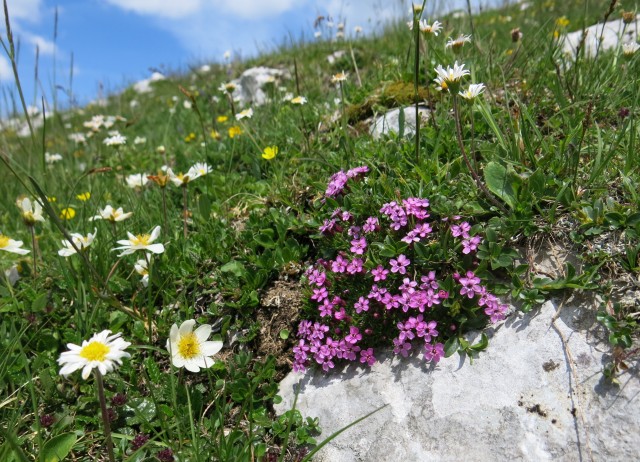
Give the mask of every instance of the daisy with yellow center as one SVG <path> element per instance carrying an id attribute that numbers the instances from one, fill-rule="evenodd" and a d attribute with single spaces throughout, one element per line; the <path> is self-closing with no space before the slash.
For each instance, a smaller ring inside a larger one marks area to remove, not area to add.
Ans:
<path id="1" fill-rule="evenodd" d="M 454 93 L 458 90 L 462 77 L 470 74 L 469 70 L 464 69 L 464 63 L 459 66 L 456 60 L 452 69 L 449 65 L 445 70 L 440 64 L 435 70 L 438 75 L 434 80 L 439 85 L 435 88 L 440 91 L 448 91 Z"/>
<path id="2" fill-rule="evenodd" d="M 24 223 L 28 226 L 34 226 L 37 221 L 44 222 L 45 220 L 42 214 L 42 206 L 37 200 L 32 202 L 28 197 L 19 197 L 16 202 L 21 212 Z"/>
<path id="3" fill-rule="evenodd" d="M 471 35 L 460 35 L 458 38 L 454 39 L 449 39 L 445 46 L 445 48 L 450 48 L 455 52 L 453 53 L 458 53 L 465 43 L 470 43 L 471 41 Z"/>
<path id="4" fill-rule="evenodd" d="M 253 110 L 252 108 L 248 108 L 236 114 L 236 118 L 237 120 L 241 120 L 247 118 L 251 118 L 253 115 Z"/>
<path id="5" fill-rule="evenodd" d="M 25 255 L 29 253 L 30 251 L 26 249 L 22 249 L 23 241 L 16 241 L 0 233 L 0 250 L 18 254 Z"/>
<path id="6" fill-rule="evenodd" d="M 297 105 L 303 105 L 307 103 L 307 98 L 303 96 L 298 96 L 296 97 L 291 99 L 291 103 Z"/>
<path id="7" fill-rule="evenodd" d="M 175 186 L 182 187 L 186 187 L 189 182 L 197 178 L 197 176 L 194 171 L 189 170 L 186 174 L 184 173 L 175 174 L 171 168 L 167 168 L 166 172 L 169 179 Z"/>
<path id="8" fill-rule="evenodd" d="M 118 257 L 131 254 L 138 250 L 144 250 L 156 254 L 160 254 L 164 252 L 164 247 L 162 243 L 152 244 L 160 235 L 161 227 L 156 225 L 151 234 L 134 235 L 127 231 L 128 239 L 116 241 L 120 246 L 111 250 L 122 250 Z"/>
<path id="9" fill-rule="evenodd" d="M 122 365 L 122 358 L 129 358 L 130 354 L 124 351 L 132 343 L 124 341 L 121 337 L 121 333 L 111 335 L 111 330 L 106 330 L 95 334 L 88 340 L 83 341 L 82 345 L 76 345 L 71 343 L 67 344 L 68 351 L 61 353 L 57 363 L 63 367 L 59 370 L 61 375 L 66 376 L 82 368 L 82 377 L 85 381 L 95 367 L 103 375 L 115 369 L 117 365 Z"/>
<path id="10" fill-rule="evenodd" d="M 198 162 L 190 168 L 187 174 L 193 179 L 198 178 L 212 172 L 212 168 L 206 163 Z"/>
<path id="11" fill-rule="evenodd" d="M 102 220 L 107 220 L 113 223 L 117 222 L 122 221 L 130 217 L 134 213 L 130 212 L 124 213 L 122 206 L 115 210 L 111 205 L 107 205 L 103 210 L 99 210 L 97 215 L 93 217 L 89 218 L 90 221 L 104 219 Z"/>
<path id="12" fill-rule="evenodd" d="M 88 233 L 86 237 L 78 233 L 71 233 L 72 240 L 75 247 L 67 240 L 62 240 L 63 248 L 58 251 L 59 256 L 68 257 L 77 253 L 76 248 L 79 250 L 83 250 L 89 247 L 93 242 L 97 233 L 97 229 L 94 229 L 94 234 Z"/>
<path id="13" fill-rule="evenodd" d="M 219 341 L 208 341 L 212 329 L 211 325 L 204 324 L 193 330 L 196 320 L 187 320 L 182 323 L 179 328 L 175 323 L 171 328 L 169 338 L 166 343 L 166 347 L 171 357 L 172 364 L 178 368 L 183 367 L 189 371 L 196 372 L 213 366 L 214 362 L 212 356 L 219 352 L 223 346 L 223 342 Z"/>
<path id="14" fill-rule="evenodd" d="M 485 89 L 485 85 L 481 83 L 477 84 L 470 84 L 468 89 L 460 92 L 459 95 L 470 102 L 473 102 L 479 95 L 483 93 Z"/>
<path id="15" fill-rule="evenodd" d="M 331 82 L 335 84 L 336 83 L 338 83 L 343 82 L 347 80 L 348 74 L 344 72 L 340 72 L 332 76 Z"/>

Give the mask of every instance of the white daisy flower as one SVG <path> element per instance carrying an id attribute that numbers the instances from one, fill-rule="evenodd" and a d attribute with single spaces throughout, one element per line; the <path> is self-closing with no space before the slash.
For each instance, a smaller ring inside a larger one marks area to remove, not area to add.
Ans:
<path id="1" fill-rule="evenodd" d="M 428 34 L 431 34 L 437 37 L 442 28 L 442 24 L 438 21 L 436 20 L 433 24 L 429 25 L 426 20 L 422 19 L 419 23 L 419 27 L 421 32 Z"/>
<path id="2" fill-rule="evenodd" d="M 307 98 L 303 96 L 298 96 L 296 97 L 291 99 L 290 101 L 292 104 L 303 105 L 307 103 Z"/>
<path id="3" fill-rule="evenodd" d="M 108 146 L 121 146 L 126 144 L 126 137 L 118 133 L 103 140 L 103 143 Z"/>
<path id="4" fill-rule="evenodd" d="M 134 213 L 130 212 L 124 213 L 122 207 L 115 209 L 110 205 L 106 205 L 104 209 L 98 211 L 98 214 L 93 217 L 89 218 L 90 221 L 103 219 L 113 222 L 117 222 L 122 221 L 130 217 Z"/>
<path id="5" fill-rule="evenodd" d="M 445 48 L 452 48 L 453 52 L 457 54 L 465 43 L 470 43 L 471 41 L 471 35 L 460 35 L 458 38 L 454 39 L 449 39 L 445 46 Z"/>
<path id="6" fill-rule="evenodd" d="M 331 83 L 336 83 L 343 82 L 347 80 L 348 74 L 343 71 L 344 72 L 341 72 L 332 76 Z"/>
<path id="7" fill-rule="evenodd" d="M 45 162 L 48 164 L 52 164 L 56 162 L 60 161 L 64 158 L 61 154 L 57 153 L 52 154 L 48 152 L 45 152 Z"/>
<path id="8" fill-rule="evenodd" d="M 139 145 L 137 144 L 142 144 L 146 143 L 147 140 L 146 137 L 136 136 L 136 137 L 134 140 L 134 144 Z"/>
<path id="9" fill-rule="evenodd" d="M 30 251 L 26 249 L 22 249 L 23 241 L 17 241 L 10 238 L 0 233 L 0 249 L 5 251 L 22 255 L 27 255 Z"/>
<path id="10" fill-rule="evenodd" d="M 148 183 L 149 179 L 147 174 L 143 173 L 137 174 L 132 174 L 126 177 L 127 186 L 133 189 L 136 188 L 140 188 L 144 186 Z"/>
<path id="11" fill-rule="evenodd" d="M 212 356 L 219 352 L 223 346 L 223 342 L 219 341 L 207 341 L 212 329 L 211 325 L 205 324 L 201 325 L 194 332 L 195 320 L 187 320 L 182 323 L 179 328 L 176 323 L 171 327 L 169 339 L 167 340 L 166 347 L 171 357 L 172 364 L 176 367 L 185 367 L 188 371 L 195 372 L 211 367 L 214 363 Z"/>
<path id="12" fill-rule="evenodd" d="M 175 174 L 171 168 L 167 168 L 166 173 L 172 183 L 176 186 L 181 187 L 185 187 L 188 183 L 197 178 L 197 174 L 194 178 L 193 174 L 197 172 L 192 171 L 193 167 L 186 173 L 187 174 L 183 173 Z"/>
<path id="13" fill-rule="evenodd" d="M 136 262 L 134 266 L 135 270 L 138 274 L 142 276 L 142 277 L 141 281 L 144 287 L 147 287 L 149 282 L 149 278 L 148 265 L 147 260 L 143 259 L 141 259 Z"/>
<path id="14" fill-rule="evenodd" d="M 86 237 L 78 233 L 71 233 L 72 240 L 75 245 L 77 249 L 82 250 L 90 246 L 93 242 L 97 233 L 97 229 L 94 229 L 94 234 L 88 233 Z M 71 243 L 67 240 L 61 240 L 63 248 L 58 251 L 59 256 L 68 257 L 77 253 L 76 250 Z"/>
<path id="15" fill-rule="evenodd" d="M 33 226 L 38 221 L 43 222 L 46 220 L 42 214 L 42 205 L 36 200 L 32 202 L 28 197 L 19 197 L 16 202 L 17 206 L 21 210 L 22 216 L 24 223 L 28 226 Z"/>
<path id="16" fill-rule="evenodd" d="M 633 56 L 640 48 L 639 44 L 635 42 L 627 42 L 629 43 L 624 43 L 622 44 L 622 48 L 624 56 L 629 57 Z"/>
<path id="17" fill-rule="evenodd" d="M 461 78 L 470 74 L 469 70 L 464 69 L 464 64 L 458 65 L 457 60 L 452 68 L 448 66 L 445 70 L 440 64 L 435 70 L 438 75 L 434 80 L 438 85 L 436 88 L 441 91 L 446 91 L 450 90 L 450 87 L 454 87 L 453 90 L 456 90 L 459 85 Z"/>
<path id="18" fill-rule="evenodd" d="M 124 340 L 120 337 L 121 333 L 111 335 L 111 330 L 106 330 L 93 335 L 89 341 L 84 340 L 81 346 L 76 345 L 71 343 L 67 344 L 68 351 L 62 353 L 58 360 L 58 364 L 62 366 L 59 373 L 65 377 L 77 370 L 82 369 L 82 379 L 87 380 L 93 368 L 98 368 L 99 372 L 103 375 L 115 369 L 116 364 L 121 365 L 123 358 L 129 358 L 131 355 L 124 350 L 132 344 Z"/>
<path id="19" fill-rule="evenodd" d="M 459 94 L 461 97 L 470 101 L 474 101 L 479 95 L 483 93 L 486 88 L 484 84 L 481 83 L 477 84 L 470 84 L 466 90 L 460 92 Z"/>
<path id="20" fill-rule="evenodd" d="M 194 165 L 188 170 L 187 175 L 193 180 L 200 177 L 212 172 L 212 169 L 207 163 L 199 162 Z"/>
<path id="21" fill-rule="evenodd" d="M 222 83 L 218 88 L 219 91 L 227 93 L 233 93 L 236 89 L 237 88 L 236 84 L 232 83 L 233 82 L 229 82 L 227 83 Z"/>
<path id="22" fill-rule="evenodd" d="M 152 253 L 159 254 L 164 252 L 164 247 L 162 243 L 153 244 L 151 243 L 159 237 L 161 228 L 160 226 L 156 226 L 150 234 L 133 235 L 133 234 L 127 231 L 128 239 L 116 241 L 122 246 L 111 249 L 114 250 L 123 250 L 123 252 L 118 255 L 119 257 L 131 254 L 138 250 L 144 250 Z"/>
<path id="23" fill-rule="evenodd" d="M 253 110 L 252 108 L 248 108 L 236 114 L 236 118 L 237 120 L 241 120 L 247 118 L 251 118 L 253 115 Z"/>

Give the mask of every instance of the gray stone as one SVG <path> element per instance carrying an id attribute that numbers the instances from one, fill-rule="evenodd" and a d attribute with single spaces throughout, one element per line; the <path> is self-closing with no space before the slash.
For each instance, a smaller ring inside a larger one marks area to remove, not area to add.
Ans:
<path id="1" fill-rule="evenodd" d="M 614 49 L 624 43 L 630 43 L 638 41 L 637 23 L 640 19 L 640 15 L 638 15 L 635 22 L 625 25 L 621 19 L 598 24 L 589 27 L 585 29 L 586 37 L 583 45 L 585 56 L 590 57 L 595 57 L 598 48 L 598 44 L 602 38 L 600 45 L 600 52 L 607 50 Z M 571 59 L 575 59 L 576 51 L 582 39 L 583 33 L 582 29 L 565 35 L 562 44 L 562 49 L 565 55 Z"/>
<path id="2" fill-rule="evenodd" d="M 275 408 L 281 414 L 292 407 L 295 387 L 299 383 L 298 408 L 304 416 L 318 417 L 323 431 L 318 442 L 360 417 L 386 404 L 385 408 L 341 434 L 321 450 L 314 460 L 320 462 L 383 461 L 514 461 L 576 461 L 580 460 L 611 461 L 637 460 L 640 446 L 640 372 L 636 365 L 620 377 L 620 387 L 610 384 L 602 376 L 603 364 L 610 360 L 606 334 L 594 317 L 599 303 L 583 298 L 570 300 L 561 308 L 558 319 L 552 324 L 554 315 L 561 304 L 559 300 L 547 301 L 542 307 L 527 314 L 517 313 L 486 331 L 490 338 L 489 348 L 471 362 L 456 355 L 443 359 L 436 365 L 426 364 L 419 356 L 400 359 L 389 353 L 377 357 L 382 361 L 369 368 L 348 366 L 327 376 L 320 371 L 289 374 L 281 383 L 280 393 L 284 401 Z"/>
<path id="3" fill-rule="evenodd" d="M 277 81 L 290 76 L 286 71 L 277 69 L 264 67 L 254 67 L 244 71 L 239 78 L 232 81 L 236 88 L 233 93 L 234 100 L 242 106 L 254 105 L 258 106 L 264 104 L 268 101 L 268 96 L 263 89 L 264 85 L 270 82 L 277 86 Z"/>
<path id="4" fill-rule="evenodd" d="M 378 139 L 384 135 L 392 133 L 399 133 L 400 129 L 400 111 L 404 111 L 404 136 L 408 137 L 415 134 L 415 105 L 402 108 L 396 108 L 389 111 L 375 120 L 370 129 L 370 133 L 374 139 Z M 421 124 L 426 123 L 431 115 L 431 110 L 424 106 L 419 106 L 418 110 L 421 120 Z"/>

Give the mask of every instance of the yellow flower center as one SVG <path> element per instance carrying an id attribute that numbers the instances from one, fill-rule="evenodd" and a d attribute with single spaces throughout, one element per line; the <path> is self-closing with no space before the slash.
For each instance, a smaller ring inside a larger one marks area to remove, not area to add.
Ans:
<path id="1" fill-rule="evenodd" d="M 0 248 L 4 248 L 8 246 L 9 245 L 9 241 L 10 239 L 8 237 L 1 234 L 0 235 Z"/>
<path id="2" fill-rule="evenodd" d="M 149 245 L 150 237 L 152 237 L 148 234 L 143 234 L 145 235 L 138 235 L 133 239 L 131 241 L 133 245 L 145 245 L 143 246 Z"/>
<path id="3" fill-rule="evenodd" d="M 194 332 L 191 332 L 183 336 L 182 336 L 178 342 L 178 351 L 181 356 L 186 359 L 191 359 L 201 354 L 200 344 Z"/>
<path id="4" fill-rule="evenodd" d="M 86 359 L 90 361 L 105 361 L 107 355 L 110 351 L 110 348 L 106 345 L 100 342 L 95 341 L 90 343 L 82 348 L 79 354 L 81 357 Z"/>

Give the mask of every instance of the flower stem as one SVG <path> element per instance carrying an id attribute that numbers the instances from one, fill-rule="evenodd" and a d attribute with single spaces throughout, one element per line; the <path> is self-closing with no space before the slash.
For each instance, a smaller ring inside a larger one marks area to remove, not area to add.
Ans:
<path id="1" fill-rule="evenodd" d="M 477 185 L 487 198 L 503 212 L 508 214 L 508 211 L 491 193 L 482 182 L 476 171 L 471 164 L 467 155 L 462 138 L 462 134 L 457 95 L 452 92 L 454 116 L 456 128 L 456 135 L 459 147 L 465 163 L 468 169 L 475 181 Z"/>
<path id="2" fill-rule="evenodd" d="M 34 226 L 29 226 L 30 231 L 32 240 L 32 244 L 33 266 L 33 277 L 34 279 L 37 275 L 37 256 L 38 252 Z"/>
<path id="3" fill-rule="evenodd" d="M 101 373 L 97 370 L 95 370 L 95 375 L 98 393 L 98 397 L 101 409 L 102 418 L 104 427 L 104 433 L 107 449 L 109 460 L 111 462 L 115 462 L 115 458 L 114 453 L 109 418 L 104 391 L 104 386 L 102 377 Z"/>
<path id="4" fill-rule="evenodd" d="M 419 16 L 420 15 L 414 14 L 413 23 L 413 28 L 415 45 L 414 68 L 414 87 L 415 109 L 415 155 L 416 165 L 419 161 L 420 135 L 420 124 L 419 101 L 419 74 L 420 62 L 419 64 L 420 56 L 420 39 Z"/>
<path id="5" fill-rule="evenodd" d="M 166 196 L 166 187 L 162 187 L 161 189 L 162 193 L 163 214 L 163 228 L 161 229 L 168 230 L 167 225 L 167 217 Z"/>
<path id="6" fill-rule="evenodd" d="M 187 226 L 188 208 L 188 201 L 187 190 L 186 186 L 183 186 L 183 231 L 184 237 L 186 240 L 188 232 Z"/>

